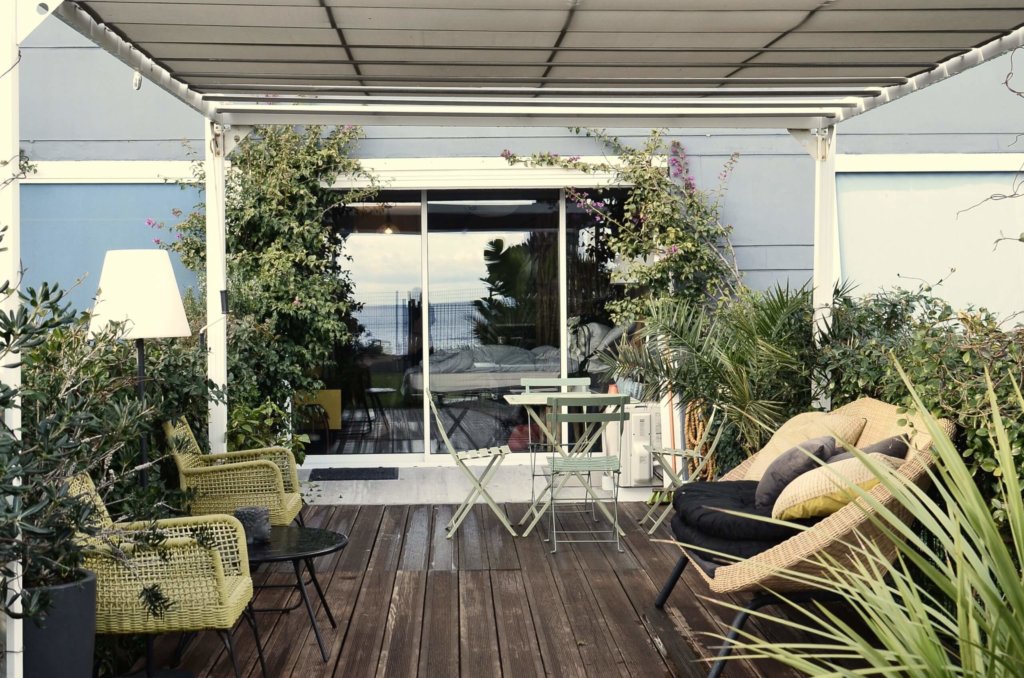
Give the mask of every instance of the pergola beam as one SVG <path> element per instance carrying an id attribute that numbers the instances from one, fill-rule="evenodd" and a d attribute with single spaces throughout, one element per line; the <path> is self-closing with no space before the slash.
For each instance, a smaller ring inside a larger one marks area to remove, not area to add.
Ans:
<path id="1" fill-rule="evenodd" d="M 54 13 L 58 18 L 155 84 L 200 113 L 208 119 L 216 119 L 216 114 L 212 107 L 185 83 L 179 80 L 169 71 L 108 26 L 98 23 L 92 15 L 76 2 L 65 2 Z"/>
<path id="2" fill-rule="evenodd" d="M 999 57 L 1013 50 L 1024 46 L 1024 25 L 1012 32 L 943 62 L 935 68 L 912 77 L 905 83 L 887 87 L 876 97 L 863 101 L 860 108 L 844 111 L 837 122 L 847 119 L 946 79 L 983 63 Z"/>

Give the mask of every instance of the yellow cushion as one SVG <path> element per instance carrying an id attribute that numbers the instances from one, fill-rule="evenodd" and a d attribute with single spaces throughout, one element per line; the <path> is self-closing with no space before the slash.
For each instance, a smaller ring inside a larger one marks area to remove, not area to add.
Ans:
<path id="1" fill-rule="evenodd" d="M 807 412 L 795 416 L 783 424 L 762 449 L 754 457 L 745 475 L 745 480 L 759 480 L 773 461 L 787 451 L 809 439 L 827 435 L 837 438 L 837 449 L 843 447 L 841 443 L 856 444 L 866 422 L 865 418 L 833 413 Z"/>
<path id="2" fill-rule="evenodd" d="M 851 458 L 822 466 L 799 476 L 785 488 L 773 506 L 772 517 L 781 520 L 794 520 L 828 516 L 842 508 L 859 496 L 856 490 L 851 489 L 854 484 L 867 492 L 880 482 L 873 471 L 858 458 Z M 904 460 L 877 453 L 867 455 L 873 461 L 896 469 Z"/>

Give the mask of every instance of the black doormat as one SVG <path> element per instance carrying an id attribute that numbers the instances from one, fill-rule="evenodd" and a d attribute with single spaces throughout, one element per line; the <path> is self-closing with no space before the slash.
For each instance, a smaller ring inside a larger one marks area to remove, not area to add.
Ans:
<path id="1" fill-rule="evenodd" d="M 388 467 L 379 467 L 377 468 L 329 468 L 313 469 L 310 474 L 310 481 L 366 480 L 398 480 L 398 468 Z"/>

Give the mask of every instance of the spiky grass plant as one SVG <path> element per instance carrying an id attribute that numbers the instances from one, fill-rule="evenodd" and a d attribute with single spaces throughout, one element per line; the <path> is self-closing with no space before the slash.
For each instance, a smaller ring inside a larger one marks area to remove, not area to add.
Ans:
<path id="1" fill-rule="evenodd" d="M 860 542 L 851 545 L 861 557 L 853 568 L 824 560 L 827 573 L 824 577 L 791 572 L 787 577 L 838 593 L 863 621 L 857 628 L 823 605 L 802 609 L 805 621 L 794 621 L 766 611 L 755 615 L 805 631 L 806 641 L 773 643 L 743 632 L 732 658 L 770 658 L 814 676 L 975 676 L 993 678 L 1024 676 L 1024 507 L 1016 466 L 1021 450 L 1012 448 L 990 381 L 988 397 L 992 405 L 993 450 L 1001 468 L 1000 491 L 1006 505 L 1009 539 L 1002 533 L 959 452 L 925 408 L 913 387 L 907 382 L 916 405 L 933 440 L 936 463 L 931 470 L 932 493 L 858 453 L 919 525 L 915 528 L 860 491 L 863 507 L 898 546 L 897 557 L 891 565 L 877 544 Z M 1019 385 L 1015 397 L 1024 405 Z"/>

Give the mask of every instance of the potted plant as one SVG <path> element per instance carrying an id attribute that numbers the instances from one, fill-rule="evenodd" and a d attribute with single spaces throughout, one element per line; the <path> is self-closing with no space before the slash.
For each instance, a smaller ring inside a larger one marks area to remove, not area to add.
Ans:
<path id="1" fill-rule="evenodd" d="M 88 678 L 92 673 L 92 658 L 95 621 L 95 576 L 80 569 L 83 545 L 79 536 L 87 530 L 92 508 L 70 494 L 65 480 L 76 471 L 76 442 L 69 434 L 78 418 L 88 414 L 77 409 L 76 395 L 68 392 L 60 404 L 36 420 L 32 432 L 22 431 L 19 424 L 22 387 L 3 384 L 0 388 L 0 405 L 5 413 L 5 423 L 0 428 L 0 480 L 6 500 L 0 513 L 0 610 L 10 618 L 24 619 L 26 675 L 57 675 Z M 22 293 L 3 282 L 0 293 L 6 300 L 18 294 L 18 309 L 0 314 L 0 365 L 7 366 L 20 360 L 23 353 L 45 341 L 50 333 L 75 319 L 60 289 L 46 285 Z"/>

